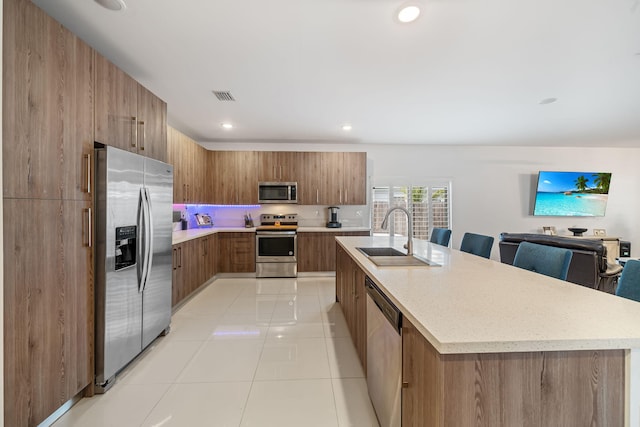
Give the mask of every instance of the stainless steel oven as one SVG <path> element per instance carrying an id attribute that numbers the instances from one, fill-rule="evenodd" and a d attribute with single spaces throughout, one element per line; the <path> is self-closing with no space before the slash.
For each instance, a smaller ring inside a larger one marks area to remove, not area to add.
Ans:
<path id="1" fill-rule="evenodd" d="M 261 217 L 261 225 L 257 227 L 256 236 L 256 277 L 297 277 L 297 217 L 295 214 L 289 215 L 271 215 L 263 214 Z"/>

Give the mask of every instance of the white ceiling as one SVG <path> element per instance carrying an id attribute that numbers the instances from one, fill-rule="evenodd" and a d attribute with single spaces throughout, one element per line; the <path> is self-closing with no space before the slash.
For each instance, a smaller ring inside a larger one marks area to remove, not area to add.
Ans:
<path id="1" fill-rule="evenodd" d="M 398 24 L 393 15 L 404 0 L 125 0 L 127 8 L 120 12 L 107 11 L 92 0 L 37 0 L 33 1 L 168 103 L 169 123 L 200 142 L 272 142 L 277 141 L 428 144 L 582 146 L 640 147 L 640 0 L 414 0 L 422 6 L 422 16 L 412 24 Z M 230 90 L 236 102 L 219 102 L 211 90 Z M 225 120 L 236 126 L 229 132 L 219 126 Z M 354 126 L 349 134 L 340 129 L 345 122 Z M 542 99 L 559 98 L 555 103 L 541 105 Z"/>

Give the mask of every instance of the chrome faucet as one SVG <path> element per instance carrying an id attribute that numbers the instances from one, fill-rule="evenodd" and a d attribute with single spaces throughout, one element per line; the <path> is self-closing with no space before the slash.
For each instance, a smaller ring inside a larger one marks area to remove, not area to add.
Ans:
<path id="1" fill-rule="evenodd" d="M 391 213 L 396 210 L 400 210 L 404 212 L 407 216 L 408 228 L 408 241 L 404 246 L 407 250 L 407 256 L 413 256 L 412 234 L 413 236 L 411 213 L 406 209 L 400 206 L 396 206 L 389 209 L 386 213 L 381 226 L 382 229 L 386 229 L 388 225 L 388 220 Z"/>

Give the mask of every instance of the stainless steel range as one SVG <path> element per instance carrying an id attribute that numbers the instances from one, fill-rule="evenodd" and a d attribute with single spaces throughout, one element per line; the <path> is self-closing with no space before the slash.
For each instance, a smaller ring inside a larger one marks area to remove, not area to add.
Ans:
<path id="1" fill-rule="evenodd" d="M 297 235 L 298 219 L 297 214 L 284 214 L 280 215 L 272 214 L 262 214 L 260 217 L 260 225 L 256 229 L 256 277 L 260 278 L 271 277 L 297 277 Z"/>

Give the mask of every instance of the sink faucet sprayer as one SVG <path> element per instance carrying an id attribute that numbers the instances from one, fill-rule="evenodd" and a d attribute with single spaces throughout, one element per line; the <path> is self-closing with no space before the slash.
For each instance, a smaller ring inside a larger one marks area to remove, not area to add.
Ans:
<path id="1" fill-rule="evenodd" d="M 396 206 L 389 209 L 386 213 L 381 226 L 382 229 L 387 229 L 389 216 L 395 210 L 400 210 L 404 212 L 407 216 L 408 228 L 408 241 L 404 246 L 407 250 L 407 255 L 412 257 L 413 253 L 412 238 L 413 233 L 412 226 L 412 220 L 410 212 L 406 209 L 400 206 Z"/>

